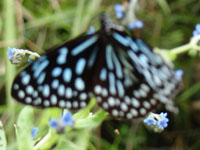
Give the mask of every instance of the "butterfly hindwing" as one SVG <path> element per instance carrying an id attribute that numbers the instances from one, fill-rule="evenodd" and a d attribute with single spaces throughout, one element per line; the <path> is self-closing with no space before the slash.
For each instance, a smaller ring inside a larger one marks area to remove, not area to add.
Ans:
<path id="1" fill-rule="evenodd" d="M 143 75 L 137 70 L 136 66 L 132 64 L 132 60 L 130 58 L 127 53 L 130 48 L 129 42 L 125 45 L 120 42 L 124 42 L 121 38 L 118 42 L 115 37 L 124 36 L 122 33 L 116 31 L 112 33 L 114 34 L 109 35 L 109 41 L 105 43 L 105 39 L 100 41 L 101 45 L 105 45 L 104 52 L 101 63 L 98 68 L 98 70 L 95 78 L 98 79 L 93 88 L 93 92 L 95 95 L 98 103 L 104 110 L 108 112 L 114 117 L 127 119 L 131 119 L 141 117 L 145 115 L 156 106 L 157 103 L 159 103 L 158 99 L 153 97 L 154 91 L 148 84 L 144 79 Z M 127 36 L 127 34 L 123 33 Z"/>
<path id="2" fill-rule="evenodd" d="M 138 39 L 134 39 L 126 34 L 126 33 L 119 32 L 115 32 L 113 36 L 124 48 L 122 49 L 127 49 L 127 54 L 129 58 L 131 61 L 131 63 L 142 77 L 139 78 L 143 78 L 146 83 L 145 84 L 149 86 L 152 90 L 152 98 L 157 100 L 161 103 L 165 104 L 166 108 L 171 111 L 177 112 L 177 108 L 174 105 L 172 99 L 175 95 L 180 89 L 180 81 L 176 79 L 173 71 L 171 67 L 166 63 L 165 63 L 163 59 L 152 51 L 142 40 Z M 148 97 L 149 101 L 150 101 L 151 97 Z"/>

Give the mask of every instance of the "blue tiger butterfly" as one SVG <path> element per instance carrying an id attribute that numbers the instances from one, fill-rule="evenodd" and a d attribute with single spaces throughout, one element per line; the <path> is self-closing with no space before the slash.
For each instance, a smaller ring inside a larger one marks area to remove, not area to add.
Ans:
<path id="1" fill-rule="evenodd" d="M 80 36 L 73 40 L 67 42 L 40 57 L 19 73 L 15 79 L 12 88 L 12 96 L 19 102 L 41 108 L 56 107 L 72 109 L 78 109 L 86 107 L 91 97 L 95 96 L 99 106 L 114 117 L 126 119 L 131 119 L 145 116 L 149 112 L 160 103 L 165 105 L 166 109 L 170 111 L 177 111 L 177 109 L 174 105 L 172 100 L 179 90 L 180 84 L 180 80 L 177 80 L 171 67 L 165 63 L 163 59 L 152 51 L 142 40 L 133 38 L 126 33 L 124 27 L 116 23 L 115 23 L 104 14 L 100 16 L 101 26 L 100 30 L 93 34 Z"/>

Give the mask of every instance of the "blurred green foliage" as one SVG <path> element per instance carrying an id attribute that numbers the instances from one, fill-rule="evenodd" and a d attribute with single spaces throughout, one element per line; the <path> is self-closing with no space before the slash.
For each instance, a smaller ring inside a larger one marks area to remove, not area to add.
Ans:
<path id="1" fill-rule="evenodd" d="M 93 25 L 97 28 L 99 27 L 98 14 L 104 10 L 109 14 L 114 17 L 113 5 L 123 1 L 83 0 L 43 0 L 26 1 L 22 0 L 1 0 L 0 3 L 0 103 L 0 114 L 6 135 L 7 141 L 7 150 L 27 149 L 32 143 L 31 134 L 27 135 L 33 126 L 40 128 L 37 137 L 41 138 L 48 134 L 52 134 L 53 131 L 48 131 L 48 118 L 59 118 L 62 113 L 60 109 L 48 109 L 42 110 L 25 107 L 15 102 L 10 95 L 10 87 L 16 71 L 22 69 L 24 63 L 19 66 L 12 66 L 8 60 L 7 53 L 7 47 L 14 47 L 33 50 L 41 54 L 47 49 L 60 44 L 77 36 L 88 31 L 89 26 Z M 184 70 L 184 76 L 183 80 L 184 86 L 182 91 L 175 101 L 180 110 L 179 115 L 169 114 L 170 121 L 169 126 L 163 133 L 159 134 L 149 132 L 143 125 L 136 120 L 131 121 L 115 120 L 108 119 L 101 124 L 105 117 L 104 113 L 100 111 L 96 118 L 84 118 L 89 114 L 89 110 L 85 109 L 75 115 L 81 117 L 81 114 L 86 113 L 87 115 L 82 117 L 82 119 L 77 119 L 79 122 L 77 129 L 70 130 L 65 134 L 57 136 L 54 132 L 54 138 L 50 141 L 58 143 L 51 148 L 47 145 L 46 149 L 61 150 L 67 149 L 80 150 L 88 149 L 89 150 L 142 150 L 188 150 L 199 150 L 200 148 L 200 84 L 200 69 L 199 56 L 191 57 L 186 53 L 178 56 L 174 63 L 176 68 Z M 137 32 L 136 35 L 143 38 L 153 47 L 157 47 L 169 49 L 183 45 L 189 41 L 195 26 L 200 20 L 200 1 L 196 0 L 154 0 L 148 1 L 144 0 L 140 0 L 137 14 L 138 18 L 144 22 L 145 26 L 142 30 Z M 0 124 L 0 149 L 4 150 L 6 144 L 2 126 Z M 121 133 L 117 136 L 114 131 L 117 128 Z M 27 144 L 26 148 L 22 147 L 24 142 Z"/>

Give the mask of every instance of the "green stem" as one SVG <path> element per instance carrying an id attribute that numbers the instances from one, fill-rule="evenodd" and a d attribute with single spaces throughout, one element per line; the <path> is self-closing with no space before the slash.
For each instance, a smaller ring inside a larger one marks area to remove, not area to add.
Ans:
<path id="1" fill-rule="evenodd" d="M 82 21 L 81 23 L 82 18 L 81 20 L 82 16 L 84 7 L 85 0 L 81 0 L 77 2 L 78 4 L 77 5 L 75 18 L 73 24 L 73 26 L 71 34 L 72 37 L 78 36 L 76 35 L 80 34 L 81 28 L 80 29 L 81 25 Z"/>
<path id="2" fill-rule="evenodd" d="M 16 40 L 16 29 L 15 14 L 14 16 L 15 12 L 14 13 L 15 7 L 14 0 L 4 0 L 3 6 L 4 8 L 4 25 L 3 23 L 4 31 L 4 41 L 7 41 Z M 14 106 L 14 102 L 12 98 L 10 92 L 11 94 L 11 89 L 12 81 L 14 77 L 15 73 L 15 68 L 10 62 L 7 55 L 7 46 L 4 50 L 5 65 L 6 71 L 5 77 L 6 83 L 6 101 L 8 105 L 9 112 L 14 113 L 15 108 Z M 15 46 L 13 45 L 7 45 L 10 46 Z"/>
<path id="3" fill-rule="evenodd" d="M 191 49 L 192 47 L 190 43 L 183 45 L 179 47 L 172 49 L 171 49 L 170 53 L 173 54 L 177 55 L 183 53 L 184 53 Z"/>
<path id="4" fill-rule="evenodd" d="M 39 141 L 41 142 L 37 143 L 38 144 L 34 146 L 33 150 L 39 150 L 42 149 L 40 150 L 45 149 L 50 149 L 56 142 L 59 136 L 59 135 L 54 132 L 50 129 L 47 135 L 41 140 Z"/>

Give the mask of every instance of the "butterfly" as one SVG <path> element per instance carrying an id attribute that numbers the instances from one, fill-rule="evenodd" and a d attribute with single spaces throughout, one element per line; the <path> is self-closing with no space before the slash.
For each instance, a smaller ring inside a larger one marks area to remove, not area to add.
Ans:
<path id="1" fill-rule="evenodd" d="M 152 51 L 141 39 L 136 39 L 128 35 L 125 31 L 124 27 L 114 22 L 104 14 L 100 16 L 101 28 L 93 34 L 80 36 L 53 49 L 36 60 L 18 74 L 13 83 L 12 88 L 12 96 L 19 102 L 41 108 L 55 107 L 71 109 L 78 109 L 86 107 L 90 99 L 94 96 L 99 106 L 112 116 L 117 118 L 132 119 L 144 116 L 161 103 L 170 111 L 178 111 L 172 100 L 179 90 L 180 85 L 180 81 L 175 78 L 173 69 L 159 56 Z"/>

